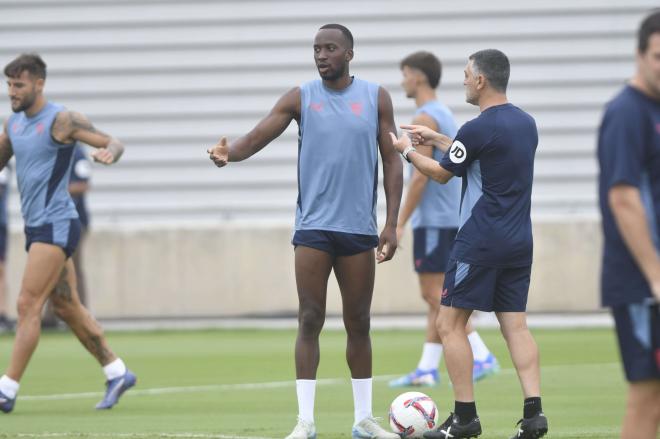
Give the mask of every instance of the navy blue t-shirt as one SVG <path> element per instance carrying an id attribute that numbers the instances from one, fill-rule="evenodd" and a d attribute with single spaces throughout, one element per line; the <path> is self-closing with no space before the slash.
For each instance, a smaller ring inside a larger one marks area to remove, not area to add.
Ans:
<path id="1" fill-rule="evenodd" d="M 604 247 L 601 280 L 601 296 L 603 306 L 615 306 L 623 304 L 640 302 L 652 295 L 650 287 L 621 236 L 609 206 L 608 193 L 613 186 L 621 184 L 637 187 L 640 191 L 656 249 L 660 250 L 658 227 L 660 223 L 660 102 L 653 100 L 631 86 L 626 86 L 614 99 L 607 104 L 599 131 L 598 150 L 598 158 L 600 167 L 599 188 L 600 204 L 604 237 Z"/>
<path id="2" fill-rule="evenodd" d="M 465 263 L 489 267 L 522 267 L 531 265 L 533 246 L 530 212 L 535 150 L 538 143 L 538 135 L 534 118 L 517 107 L 509 103 L 488 108 L 477 117 L 462 126 L 448 151 L 440 162 L 442 167 L 463 179 L 460 215 L 460 229 L 457 235 L 452 252 L 452 258 Z"/>

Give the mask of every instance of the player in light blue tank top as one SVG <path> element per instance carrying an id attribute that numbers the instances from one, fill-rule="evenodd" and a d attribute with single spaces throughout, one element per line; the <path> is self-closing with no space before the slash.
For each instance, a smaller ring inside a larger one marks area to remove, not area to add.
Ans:
<path id="1" fill-rule="evenodd" d="M 292 242 L 295 247 L 295 266 L 299 300 L 299 326 L 295 352 L 298 404 L 298 423 L 287 439 L 308 439 L 316 436 L 313 415 L 315 380 L 319 359 L 319 334 L 324 324 L 328 278 L 333 269 L 340 286 L 343 304 L 343 316 L 347 334 L 347 359 L 352 375 L 356 416 L 352 432 L 353 438 L 399 438 L 396 434 L 384 430 L 374 419 L 371 412 L 371 378 L 370 305 L 373 293 L 375 261 L 382 262 L 391 259 L 397 247 L 396 226 L 402 187 L 402 162 L 392 147 L 389 133 L 395 132 L 391 100 L 384 88 L 349 75 L 349 64 L 353 57 L 353 37 L 343 25 L 324 25 L 316 35 L 313 48 L 316 66 L 321 78 L 293 89 L 281 97 L 270 113 L 250 133 L 228 144 L 226 137 L 208 151 L 210 158 L 218 167 L 248 158 L 280 135 L 293 119 L 299 125 L 298 194 L 295 231 Z M 378 177 L 378 151 L 382 158 L 387 211 L 385 226 L 379 238 L 376 219 L 376 193 Z"/>
<path id="2" fill-rule="evenodd" d="M 414 268 L 418 275 L 421 295 L 428 305 L 426 335 L 421 357 L 414 371 L 390 381 L 391 387 L 428 386 L 438 385 L 439 379 L 438 369 L 441 361 L 443 349 L 441 340 L 437 330 L 437 322 L 443 286 L 451 249 L 458 230 L 461 182 L 456 178 L 443 185 L 428 178 L 410 165 L 411 176 L 406 197 L 399 216 L 398 235 L 403 236 L 403 228 L 410 218 L 413 230 L 413 252 Z M 415 100 L 417 107 L 412 123 L 427 126 L 450 137 L 456 136 L 457 130 L 456 122 L 449 108 L 437 99 L 436 90 L 440 82 L 442 68 L 440 61 L 433 53 L 420 51 L 409 55 L 400 62 L 403 79 L 402 85 L 407 97 Z M 478 381 L 496 372 L 500 367 L 480 336 L 470 325 L 469 338 L 474 357 L 473 378 Z M 417 151 L 438 161 L 444 156 L 441 150 L 427 146 L 420 146 Z"/>
<path id="3" fill-rule="evenodd" d="M 296 213 L 296 230 L 322 230 L 367 235 L 377 235 L 376 211 L 378 168 L 378 104 L 379 86 L 354 77 L 352 83 L 343 90 L 333 90 L 324 85 L 320 79 L 303 84 L 300 89 L 301 99 L 301 111 L 299 145 L 299 195 Z"/>
<path id="4" fill-rule="evenodd" d="M 43 94 L 46 76 L 46 65 L 38 55 L 24 53 L 5 67 L 13 115 L 4 123 L 4 129 L 0 137 L 0 170 L 6 166 L 13 154 L 16 158 L 16 172 L 26 235 L 27 262 L 19 295 L 18 320 L 14 345 L 6 373 L 0 379 L 0 411 L 8 413 L 13 410 L 21 379 L 40 336 L 42 307 L 50 297 L 56 314 L 71 328 L 83 345 L 96 359 L 102 367 L 107 379 L 106 396 L 95 408 L 108 409 L 117 403 L 120 395 L 135 384 L 136 377 L 110 349 L 99 325 L 80 302 L 76 286 L 75 267 L 70 257 L 76 246 L 80 232 L 80 223 L 68 190 L 72 152 L 78 140 L 98 149 L 94 155 L 96 161 L 105 164 L 115 163 L 120 157 L 124 148 L 118 140 L 96 130 L 84 115 L 69 111 L 60 105 L 48 102 Z"/>

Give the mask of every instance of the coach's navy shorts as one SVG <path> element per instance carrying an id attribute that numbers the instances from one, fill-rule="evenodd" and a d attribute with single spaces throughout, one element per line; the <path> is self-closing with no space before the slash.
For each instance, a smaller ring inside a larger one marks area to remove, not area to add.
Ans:
<path id="1" fill-rule="evenodd" d="M 62 248 L 67 258 L 71 257 L 75 250 L 80 239 L 81 229 L 81 222 L 77 219 L 64 220 L 33 227 L 25 226 L 26 244 L 26 251 L 29 251 L 31 244 L 37 242 L 56 245 Z"/>
<path id="2" fill-rule="evenodd" d="M 626 377 L 629 382 L 660 379 L 660 309 L 658 304 L 636 303 L 612 307 L 612 314 L 614 318 L 621 356 L 624 367 Z"/>
<path id="3" fill-rule="evenodd" d="M 419 273 L 442 273 L 446 272 L 452 246 L 458 230 L 457 228 L 444 228 L 422 227 L 413 230 L 413 254 L 415 271 Z"/>
<path id="4" fill-rule="evenodd" d="M 7 224 L 0 224 L 0 262 L 4 262 L 6 259 L 7 244 L 8 236 L 8 229 Z"/>
<path id="5" fill-rule="evenodd" d="M 372 235 L 356 234 L 340 232 L 320 230 L 296 230 L 292 240 L 293 247 L 303 246 L 312 248 L 326 252 L 334 256 L 350 256 L 358 254 L 377 247 L 379 242 L 378 235 Z"/>
<path id="6" fill-rule="evenodd" d="M 441 300 L 442 305 L 466 309 L 490 312 L 524 312 L 526 308 L 532 266 L 504 268 L 495 268 L 466 264 L 452 259 L 449 263 L 449 267 L 445 277 L 444 287 Z"/>

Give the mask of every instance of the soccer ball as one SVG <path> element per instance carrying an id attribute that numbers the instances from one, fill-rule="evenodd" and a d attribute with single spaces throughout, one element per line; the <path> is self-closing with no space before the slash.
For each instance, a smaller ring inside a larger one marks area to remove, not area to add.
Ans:
<path id="1" fill-rule="evenodd" d="M 392 430 L 403 438 L 423 438 L 423 433 L 435 429 L 439 417 L 438 410 L 433 400 L 428 396 L 420 392 L 406 392 L 395 398 L 390 407 L 389 414 L 389 419 Z"/>

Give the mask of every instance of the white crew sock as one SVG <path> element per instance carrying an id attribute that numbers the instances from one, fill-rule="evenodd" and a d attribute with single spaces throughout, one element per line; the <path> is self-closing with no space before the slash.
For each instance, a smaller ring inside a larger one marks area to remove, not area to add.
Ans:
<path id="1" fill-rule="evenodd" d="M 354 404 L 354 410 L 355 424 L 356 424 L 364 419 L 372 416 L 372 378 L 368 378 L 364 379 L 351 379 L 352 383 Z"/>
<path id="2" fill-rule="evenodd" d="M 6 396 L 11 399 L 15 398 L 18 392 L 20 386 L 19 382 L 16 381 L 10 378 L 6 375 L 3 375 L 0 379 L 0 391 Z"/>
<path id="3" fill-rule="evenodd" d="M 316 380 L 298 379 L 296 382 L 296 387 L 298 403 L 299 417 L 304 421 L 312 423 L 314 422 L 314 414 L 315 392 Z"/>
<path id="4" fill-rule="evenodd" d="M 442 344 L 438 343 L 434 343 L 426 342 L 423 346 L 423 352 L 417 367 L 418 369 L 426 371 L 438 368 L 440 363 L 443 350 Z"/>
<path id="5" fill-rule="evenodd" d="M 127 369 L 123 361 L 119 357 L 117 359 L 105 366 L 103 366 L 103 371 L 105 375 L 107 380 L 111 380 L 122 376 L 126 373 Z"/>
<path id="6" fill-rule="evenodd" d="M 489 350 L 477 332 L 478 331 L 473 331 L 468 335 L 468 339 L 470 343 L 473 352 L 473 356 L 475 361 L 485 361 L 490 354 Z"/>

